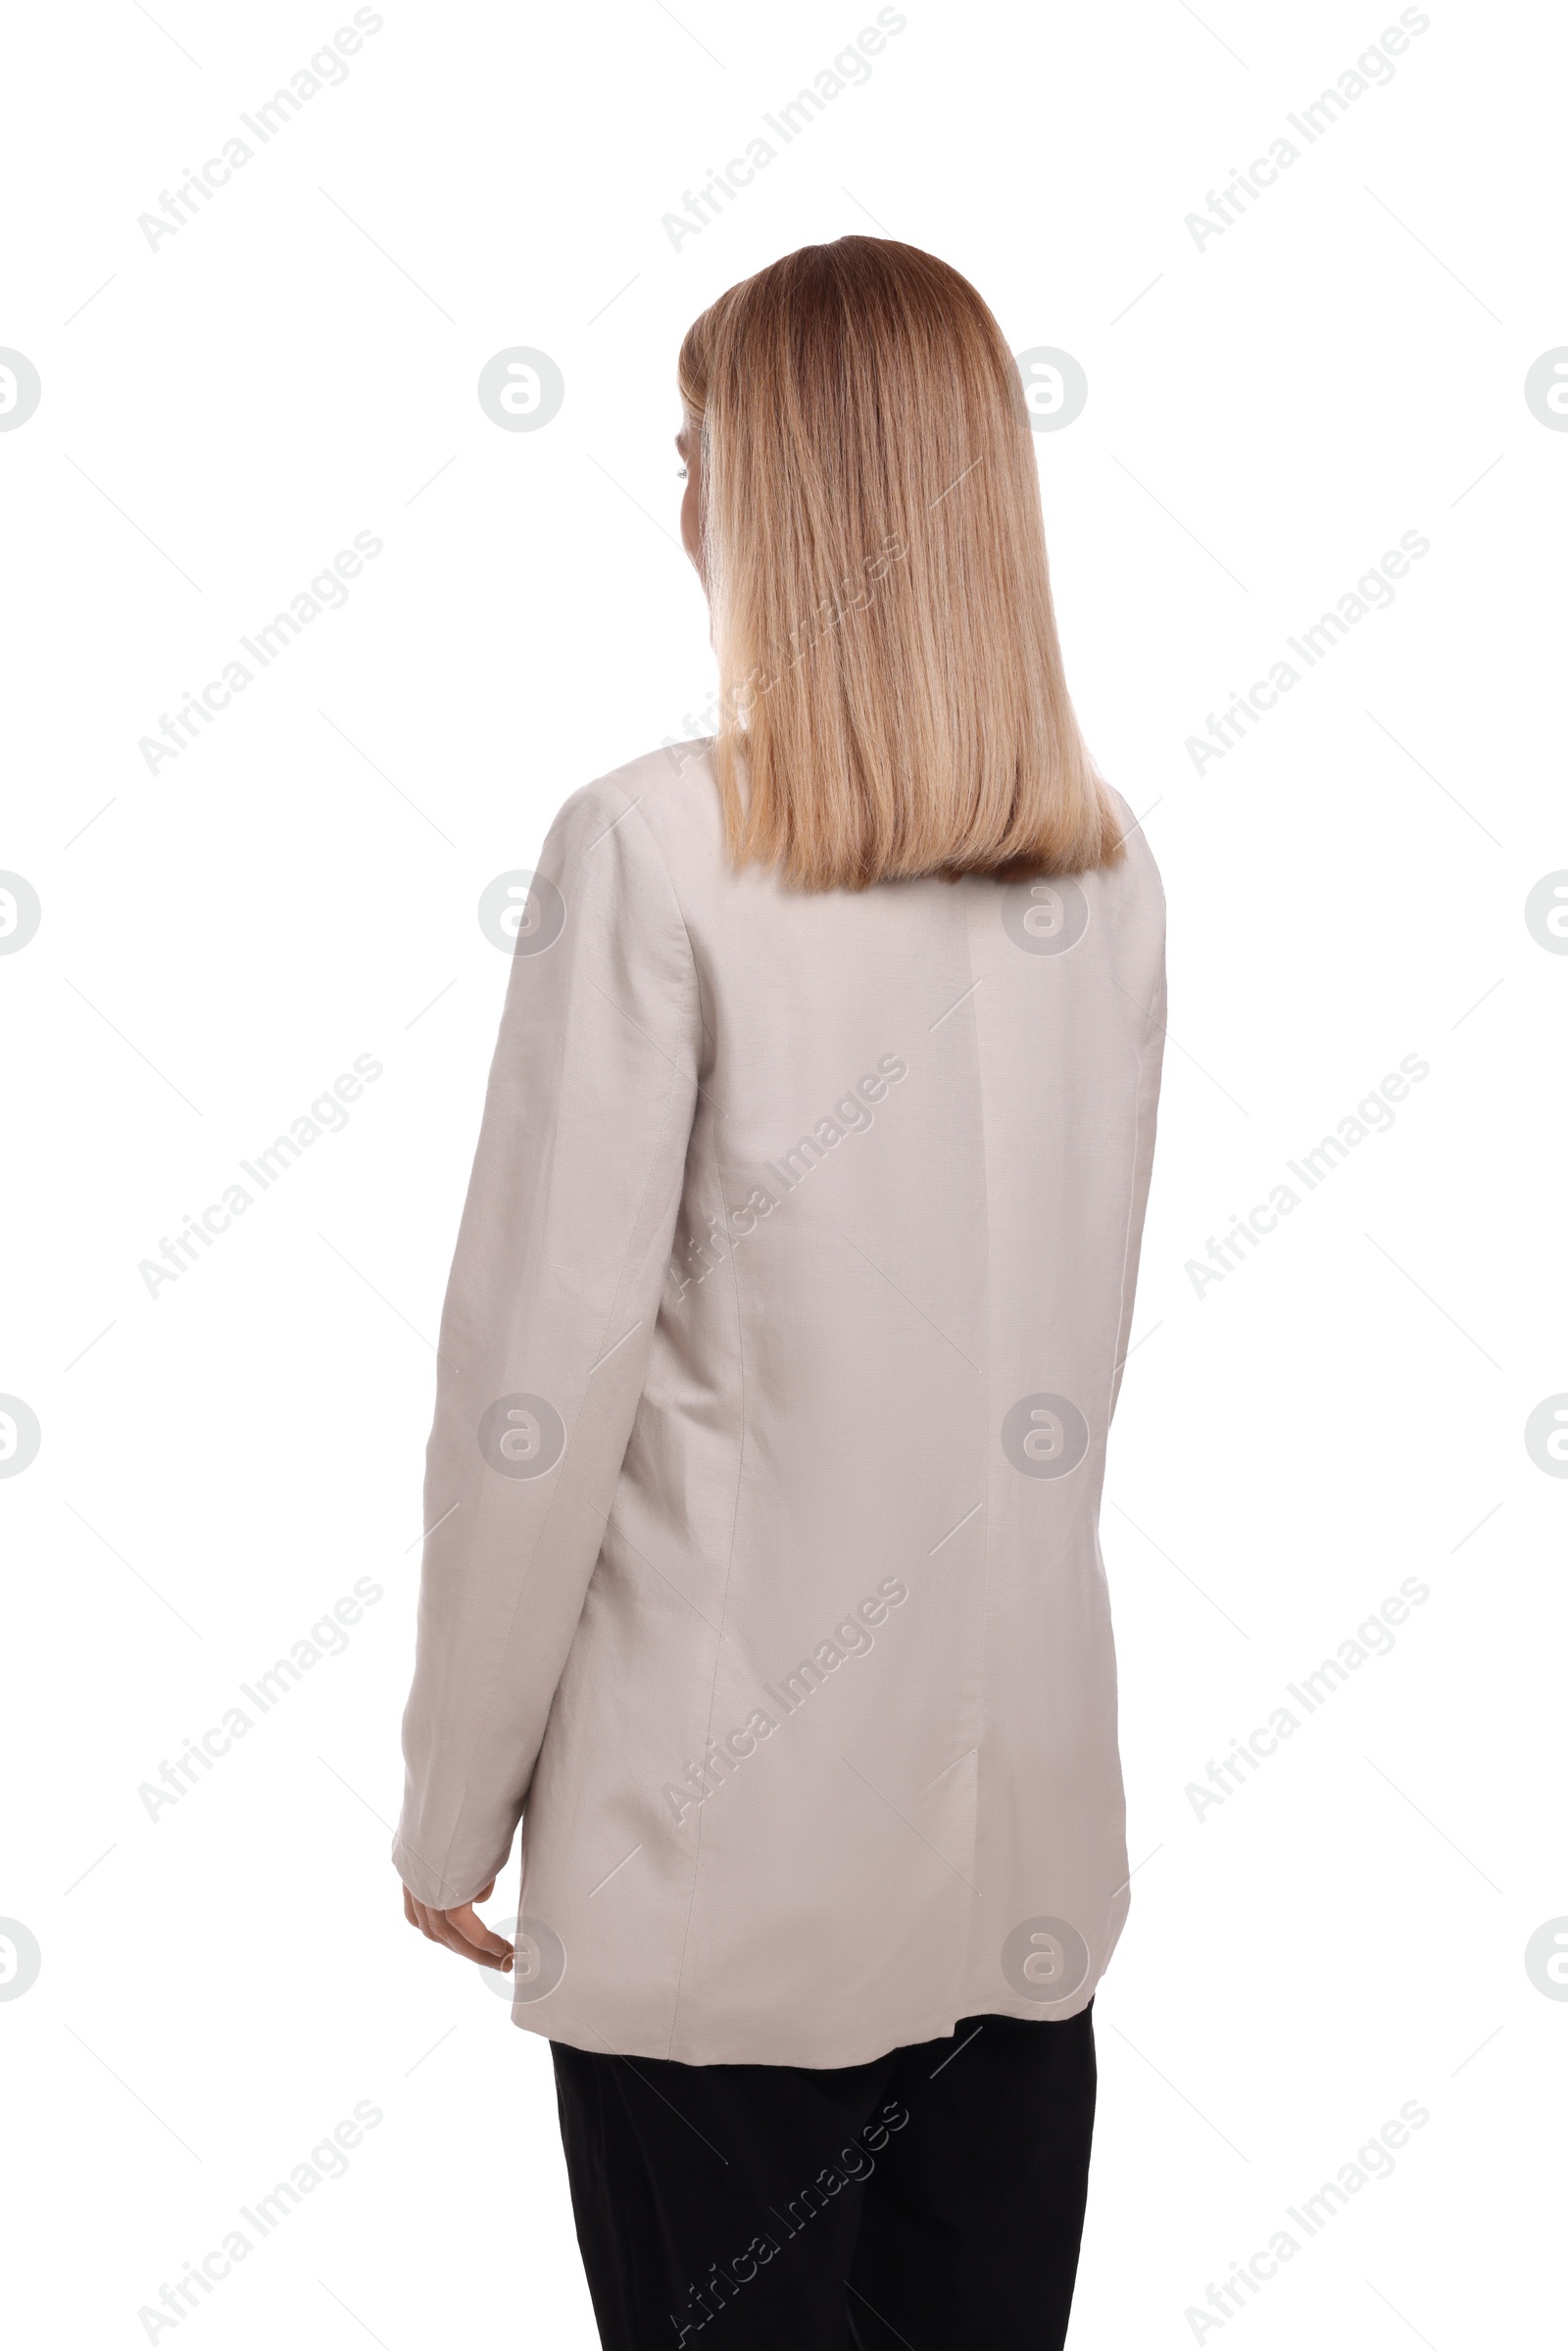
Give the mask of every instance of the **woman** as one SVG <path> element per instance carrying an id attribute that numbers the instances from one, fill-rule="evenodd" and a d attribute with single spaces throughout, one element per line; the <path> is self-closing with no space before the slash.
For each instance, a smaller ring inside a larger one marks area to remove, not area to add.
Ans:
<path id="1" fill-rule="evenodd" d="M 716 738 L 641 759 L 570 798 L 550 832 L 522 920 L 442 1327 L 416 1671 L 406 1719 L 407 1801 L 395 1852 L 410 1921 L 479 1964 L 507 1970 L 514 1955 L 475 1915 L 524 1824 L 514 2022 L 551 2037 L 577 2227 L 604 2343 L 934 2347 L 1061 2344 L 1082 2226 L 1095 2080 L 1090 2005 L 1128 1906 L 1110 1622 L 1096 1527 L 1107 1431 L 1128 1342 L 1163 1041 L 1163 899 L 1143 835 L 1092 768 L 1067 699 L 1054 619 L 1031 433 L 1017 374 L 992 313 L 956 272 L 912 247 L 856 236 L 790 255 L 726 294 L 692 326 L 680 355 L 685 542 L 710 597 L 723 718 Z"/>

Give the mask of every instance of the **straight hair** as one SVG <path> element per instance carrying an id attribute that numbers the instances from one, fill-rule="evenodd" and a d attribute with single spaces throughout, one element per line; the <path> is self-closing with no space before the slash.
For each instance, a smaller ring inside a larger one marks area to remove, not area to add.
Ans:
<path id="1" fill-rule="evenodd" d="M 944 262 L 902 242 L 853 235 L 790 254 L 725 292 L 690 327 L 679 354 L 679 392 L 701 454 L 701 567 L 711 610 L 721 715 L 713 753 L 731 859 L 774 866 L 794 886 L 822 891 L 923 876 L 1069 874 L 1115 862 L 1125 854 L 1119 819 L 1081 737 L 1066 687 L 1052 599 L 1034 442 L 1018 371 L 995 318 L 972 285 Z"/>

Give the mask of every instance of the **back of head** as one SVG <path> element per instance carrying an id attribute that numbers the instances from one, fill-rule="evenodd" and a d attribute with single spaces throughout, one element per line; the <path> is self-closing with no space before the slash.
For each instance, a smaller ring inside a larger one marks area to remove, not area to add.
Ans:
<path id="1" fill-rule="evenodd" d="M 689 329 L 679 359 L 680 395 L 700 437 L 702 567 L 712 612 L 722 718 L 714 753 L 733 858 L 774 865 L 794 885 L 824 890 L 925 875 L 1071 873 L 1113 862 L 1123 854 L 1118 817 L 1084 745 L 1067 695 L 1051 596 L 1034 445 L 1017 371 L 994 316 L 967 280 L 939 260 L 904 243 L 854 235 L 790 254 L 723 294 Z"/>

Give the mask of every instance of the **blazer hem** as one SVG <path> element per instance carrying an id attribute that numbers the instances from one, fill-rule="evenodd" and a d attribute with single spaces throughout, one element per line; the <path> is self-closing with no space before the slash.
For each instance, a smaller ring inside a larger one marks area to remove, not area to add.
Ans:
<path id="1" fill-rule="evenodd" d="M 515 2028 L 592 2054 L 706 2066 L 724 2064 L 762 2064 L 813 2071 L 836 2070 L 875 2061 L 897 2050 L 952 2035 L 961 2018 L 983 2014 L 1044 2024 L 1067 2022 L 1089 2006 L 1102 1979 L 1092 1980 L 1047 2013 L 1040 2005 L 1006 1994 L 956 2010 L 951 2003 L 904 2027 L 875 2026 L 825 2041 L 808 2029 L 797 2038 L 787 2031 L 738 2030 L 731 2033 L 687 2034 L 677 2044 L 651 2034 L 616 2036 L 616 2045 L 588 2028 L 588 2037 L 580 2037 L 581 2029 L 551 2032 L 547 2002 L 514 2004 L 510 2019 Z"/>

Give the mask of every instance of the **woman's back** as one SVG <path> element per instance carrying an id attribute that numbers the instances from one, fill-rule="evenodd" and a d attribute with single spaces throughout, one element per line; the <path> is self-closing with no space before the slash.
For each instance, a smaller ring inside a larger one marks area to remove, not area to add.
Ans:
<path id="1" fill-rule="evenodd" d="M 410 1794 L 396 1859 L 419 1900 L 465 1902 L 504 1860 L 526 1796 L 516 2020 L 564 2042 L 650 2057 L 836 2067 L 946 2033 L 971 2013 L 1066 2018 L 1087 2004 L 1122 1926 L 1127 1881 L 1109 1618 L 1096 1531 L 1107 1427 L 1127 1343 L 1163 1041 L 1163 903 L 1152 857 L 1123 806 L 1128 854 L 1115 865 L 1035 884 L 972 875 L 807 893 L 727 857 L 717 783 L 702 743 L 639 759 L 567 802 L 545 848 L 517 950 L 443 1327 L 418 1668 L 406 1725 Z"/>

